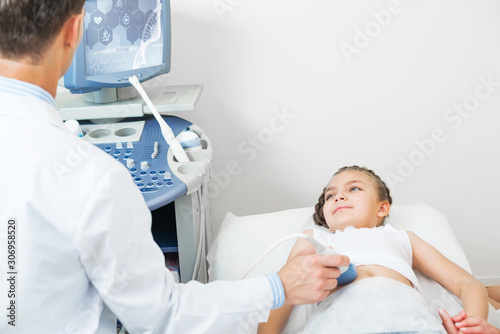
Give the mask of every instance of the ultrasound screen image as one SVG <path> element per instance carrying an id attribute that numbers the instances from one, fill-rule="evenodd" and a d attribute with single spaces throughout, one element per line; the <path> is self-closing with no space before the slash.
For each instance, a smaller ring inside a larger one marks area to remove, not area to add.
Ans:
<path id="1" fill-rule="evenodd" d="M 161 65 L 164 58 L 164 47 L 161 24 L 165 21 L 162 15 L 161 1 L 157 0 L 95 0 L 85 2 L 86 15 L 84 19 L 86 59 L 86 73 L 87 77 L 105 74 L 109 74 Z"/>

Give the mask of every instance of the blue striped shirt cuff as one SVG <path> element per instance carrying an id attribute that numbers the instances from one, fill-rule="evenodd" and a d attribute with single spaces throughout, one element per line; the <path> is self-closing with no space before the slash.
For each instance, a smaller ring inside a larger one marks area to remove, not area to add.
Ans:
<path id="1" fill-rule="evenodd" d="M 266 275 L 266 277 L 270 283 L 273 295 L 273 300 L 274 300 L 273 304 L 272 309 L 276 309 L 279 308 L 284 305 L 285 299 L 285 294 L 283 285 L 281 280 L 278 274 L 276 273 L 273 273 Z"/>

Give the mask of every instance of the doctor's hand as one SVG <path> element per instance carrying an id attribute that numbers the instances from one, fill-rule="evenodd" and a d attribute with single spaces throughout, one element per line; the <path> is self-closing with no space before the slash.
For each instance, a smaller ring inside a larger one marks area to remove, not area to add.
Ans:
<path id="1" fill-rule="evenodd" d="M 314 248 L 311 249 L 307 249 L 296 254 L 293 258 L 289 259 L 285 266 L 278 272 L 278 274 L 283 284 L 286 298 L 285 305 L 313 304 L 324 300 L 337 285 L 337 279 L 340 275 L 340 271 L 337 266 L 348 266 L 350 262 L 348 256 L 338 255 L 316 255 Z"/>

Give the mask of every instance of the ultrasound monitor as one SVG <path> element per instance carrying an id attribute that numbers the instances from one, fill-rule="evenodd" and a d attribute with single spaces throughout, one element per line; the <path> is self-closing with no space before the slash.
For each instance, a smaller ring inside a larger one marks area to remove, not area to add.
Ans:
<path id="1" fill-rule="evenodd" d="M 64 86 L 73 93 L 86 93 L 98 91 L 104 88 L 117 88 L 129 86 L 128 76 L 134 75 L 138 77 L 141 82 L 152 78 L 170 71 L 171 49 L 170 5 L 168 0 L 87 0 L 85 4 L 84 32 L 81 43 L 76 52 L 71 66 L 64 77 Z"/>
<path id="2" fill-rule="evenodd" d="M 56 98 L 56 106 L 62 119 L 89 120 L 96 122 L 115 122 L 126 118 L 141 117 L 151 113 L 151 109 L 145 105 L 128 79 L 133 75 L 143 82 L 170 71 L 171 55 L 171 21 L 170 0 L 86 0 L 85 5 L 84 30 L 81 42 L 75 53 L 72 65 L 59 83 L 70 91 L 59 91 Z M 202 90 L 202 85 L 169 86 L 163 85 L 150 85 L 148 93 L 154 98 L 155 105 L 160 113 L 167 115 L 171 112 L 193 110 Z"/>

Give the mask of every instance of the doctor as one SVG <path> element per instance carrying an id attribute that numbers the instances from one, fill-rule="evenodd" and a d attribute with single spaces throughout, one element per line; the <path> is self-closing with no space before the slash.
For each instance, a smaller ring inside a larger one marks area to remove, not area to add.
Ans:
<path id="1" fill-rule="evenodd" d="M 285 304 L 314 303 L 323 300 L 336 285 L 339 274 L 338 266 L 350 263 L 346 257 L 303 254 L 276 273 L 240 281 L 225 282 L 176 284 L 164 264 L 163 255 L 153 240 L 150 230 L 151 216 L 143 198 L 123 166 L 97 148 L 67 131 L 53 105 L 58 80 L 68 68 L 81 38 L 84 0 L 0 0 L 0 174 L 2 178 L 0 195 L 0 333 L 115 333 L 117 316 L 131 333 L 243 333 L 248 324 L 266 320 L 270 310 Z"/>

